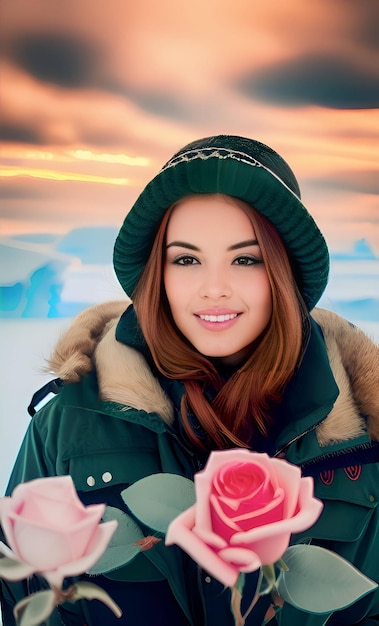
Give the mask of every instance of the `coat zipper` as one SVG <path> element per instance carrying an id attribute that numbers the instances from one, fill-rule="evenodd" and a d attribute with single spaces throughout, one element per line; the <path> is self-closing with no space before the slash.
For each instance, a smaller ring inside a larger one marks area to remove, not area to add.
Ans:
<path id="1" fill-rule="evenodd" d="M 274 458 L 276 457 L 280 457 L 288 448 L 291 445 L 300 439 L 314 430 L 321 424 L 325 421 L 326 417 L 324 419 L 317 423 L 313 425 L 301 433 L 297 435 L 294 437 L 278 450 L 273 456 Z"/>

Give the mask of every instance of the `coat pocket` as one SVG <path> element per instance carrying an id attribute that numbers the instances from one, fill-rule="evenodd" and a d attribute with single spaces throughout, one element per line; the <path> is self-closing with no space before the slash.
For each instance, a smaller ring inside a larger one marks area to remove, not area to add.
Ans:
<path id="1" fill-rule="evenodd" d="M 71 458 L 69 464 L 69 471 L 74 481 L 77 490 L 81 492 L 87 492 L 122 485 L 127 486 L 144 477 L 161 471 L 159 459 L 157 458 L 156 449 L 139 447 L 138 450 L 125 448 L 117 450 L 107 450 L 84 455 Z"/>
<path id="2" fill-rule="evenodd" d="M 364 535 L 377 506 L 379 501 L 377 467 L 373 466 L 365 466 L 359 478 L 350 468 L 336 470 L 334 477 L 322 477 L 315 479 L 314 493 L 316 497 L 323 501 L 324 507 L 320 517 L 311 528 L 298 535 L 294 536 L 294 539 L 303 541 L 309 539 L 344 542 L 356 542 Z"/>
<path id="3" fill-rule="evenodd" d="M 377 503 L 369 503 L 365 506 L 351 502 L 333 499 L 331 500 L 324 499 L 324 508 L 319 518 L 312 527 L 300 535 L 294 535 L 295 542 L 311 539 L 344 542 L 354 542 L 359 540 L 364 534 L 375 511 Z"/>

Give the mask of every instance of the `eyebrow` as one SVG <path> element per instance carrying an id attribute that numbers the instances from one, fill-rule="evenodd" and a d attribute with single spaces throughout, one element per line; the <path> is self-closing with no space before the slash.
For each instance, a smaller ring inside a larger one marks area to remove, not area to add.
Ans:
<path id="1" fill-rule="evenodd" d="M 226 249 L 229 251 L 236 250 L 242 248 L 250 246 L 259 246 L 257 239 L 251 239 L 247 240 L 233 244 Z M 199 252 L 200 248 L 188 242 L 180 241 L 173 241 L 166 246 L 166 249 L 173 247 L 180 247 Z"/>

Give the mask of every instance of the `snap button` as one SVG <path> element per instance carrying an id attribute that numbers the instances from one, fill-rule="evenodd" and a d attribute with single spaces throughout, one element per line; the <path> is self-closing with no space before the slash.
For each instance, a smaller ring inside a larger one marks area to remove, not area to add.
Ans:
<path id="1" fill-rule="evenodd" d="M 88 476 L 86 481 L 89 487 L 90 485 L 91 487 L 95 485 L 95 481 L 96 482 L 94 477 L 92 476 Z"/>
<path id="2" fill-rule="evenodd" d="M 204 579 L 206 583 L 211 583 L 211 578 L 210 576 L 206 576 L 205 579 Z"/>
<path id="3" fill-rule="evenodd" d="M 107 483 L 111 481 L 113 477 L 111 473 L 108 471 L 103 473 L 102 478 L 103 482 Z"/>
<path id="4" fill-rule="evenodd" d="M 369 495 L 369 498 L 368 498 L 370 502 L 374 502 L 375 500 L 375 496 L 373 495 Z"/>

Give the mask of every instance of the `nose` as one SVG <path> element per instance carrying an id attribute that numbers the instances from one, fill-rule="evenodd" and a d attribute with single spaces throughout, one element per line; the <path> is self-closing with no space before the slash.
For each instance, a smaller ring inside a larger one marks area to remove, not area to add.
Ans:
<path id="1" fill-rule="evenodd" d="M 203 279 L 200 286 L 199 293 L 200 296 L 209 300 L 216 301 L 222 298 L 229 298 L 232 294 L 232 286 L 230 282 L 222 272 L 215 270 L 209 270 L 203 275 Z"/>

